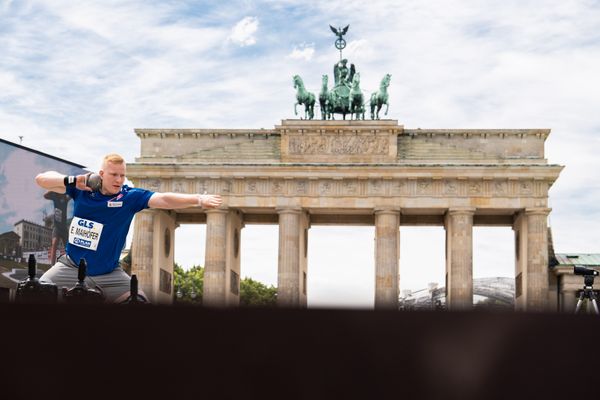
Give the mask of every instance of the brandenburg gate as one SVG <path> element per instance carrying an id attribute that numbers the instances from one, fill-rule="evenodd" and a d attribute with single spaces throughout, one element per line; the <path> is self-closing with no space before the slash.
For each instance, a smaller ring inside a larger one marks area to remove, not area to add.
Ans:
<path id="1" fill-rule="evenodd" d="M 446 287 L 447 303 L 450 309 L 467 309 L 473 305 L 473 226 L 509 226 L 515 231 L 516 308 L 522 310 L 547 310 L 555 307 L 556 295 L 548 270 L 548 192 L 563 167 L 547 163 L 544 154 L 544 143 L 550 132 L 546 129 L 477 130 L 465 129 L 406 129 L 395 120 L 284 120 L 272 129 L 135 129 L 141 141 L 141 155 L 128 168 L 128 176 L 136 186 L 158 191 L 222 194 L 225 206 L 215 210 L 196 208 L 173 211 L 147 210 L 137 214 L 134 227 L 132 270 L 139 278 L 141 287 L 158 303 L 171 303 L 173 295 L 174 230 L 182 223 L 205 223 L 207 227 L 203 304 L 213 306 L 235 306 L 239 304 L 241 230 L 247 224 L 279 224 L 277 301 L 280 306 L 305 307 L 307 303 L 309 229 L 313 225 L 366 225 L 375 227 L 375 308 L 397 308 L 399 293 L 400 247 L 400 225 L 435 225 L 444 227 L 446 234 Z"/>

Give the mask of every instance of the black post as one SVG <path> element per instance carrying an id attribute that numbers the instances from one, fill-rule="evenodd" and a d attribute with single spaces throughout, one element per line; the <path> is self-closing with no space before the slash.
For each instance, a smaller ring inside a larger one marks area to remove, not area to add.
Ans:
<path id="1" fill-rule="evenodd" d="M 34 255 L 32 254 L 29 255 L 28 264 L 28 272 L 29 278 L 33 280 L 36 276 L 36 260 Z"/>

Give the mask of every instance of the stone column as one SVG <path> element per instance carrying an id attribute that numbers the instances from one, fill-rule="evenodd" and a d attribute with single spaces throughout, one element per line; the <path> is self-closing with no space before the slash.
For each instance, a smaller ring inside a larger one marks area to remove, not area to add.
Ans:
<path id="1" fill-rule="evenodd" d="M 300 218 L 300 249 L 299 276 L 300 284 L 299 303 L 301 307 L 307 307 L 307 283 L 308 275 L 307 277 L 308 259 L 308 232 L 310 228 L 310 217 L 307 212 L 303 211 Z"/>
<path id="2" fill-rule="evenodd" d="M 544 311 L 556 308 L 549 299 L 553 296 L 549 293 L 548 258 L 548 241 L 547 218 L 550 208 L 529 208 L 519 213 L 515 221 L 514 228 L 516 237 L 517 255 L 515 279 L 515 309 L 526 311 Z"/>
<path id="3" fill-rule="evenodd" d="M 526 246 L 527 240 L 527 219 L 523 212 L 521 212 L 516 215 L 513 227 L 515 234 L 515 310 L 525 310 L 526 306 L 526 294 L 523 288 L 526 286 L 527 272 L 527 250 Z"/>
<path id="4" fill-rule="evenodd" d="M 147 209 L 136 214 L 134 222 L 134 230 L 131 248 L 132 254 L 131 259 L 132 263 L 131 268 L 131 273 L 137 275 L 139 289 L 143 291 L 146 295 L 151 296 L 152 290 L 153 257 L 154 249 L 154 218 L 157 212 L 156 210 Z"/>
<path id="5" fill-rule="evenodd" d="M 542 311 L 549 310 L 551 306 L 549 302 L 548 252 L 547 219 L 550 209 L 546 208 L 534 208 L 525 210 L 525 215 L 527 219 L 527 262 L 526 309 L 529 311 Z"/>
<path id="6" fill-rule="evenodd" d="M 399 285 L 399 237 L 400 211 L 396 209 L 375 209 L 375 309 L 398 309 Z"/>
<path id="7" fill-rule="evenodd" d="M 226 273 L 226 305 L 239 306 L 240 301 L 241 251 L 242 230 L 244 227 L 243 216 L 241 212 L 237 210 L 233 210 L 228 213 L 227 234 L 227 264 Z"/>
<path id="8" fill-rule="evenodd" d="M 227 241 L 227 220 L 228 210 L 224 208 L 220 209 L 211 209 L 206 211 L 207 217 L 205 263 L 203 290 L 203 305 L 210 306 L 226 306 L 226 281 L 227 253 L 226 249 Z"/>
<path id="9" fill-rule="evenodd" d="M 174 233 L 176 226 L 175 215 L 173 211 L 160 210 L 156 212 L 153 223 L 154 239 L 152 279 L 152 290 L 150 296 L 154 304 L 172 304 L 173 300 L 174 246 Z"/>
<path id="10" fill-rule="evenodd" d="M 220 307 L 227 306 L 239 306 L 240 280 L 240 254 L 241 232 L 243 225 L 242 214 L 238 211 L 224 208 L 206 210 L 207 222 L 203 300 L 203 305 Z"/>
<path id="11" fill-rule="evenodd" d="M 577 295 L 577 291 L 572 289 L 566 289 L 561 292 L 560 311 L 566 313 L 574 313 L 578 299 Z"/>
<path id="12" fill-rule="evenodd" d="M 279 245 L 278 268 L 278 277 L 277 300 L 278 306 L 291 307 L 306 307 L 307 302 L 306 289 L 306 275 L 307 271 L 306 242 L 308 223 L 308 216 L 299 208 L 281 208 L 277 210 L 279 214 Z"/>
<path id="13" fill-rule="evenodd" d="M 473 216 L 476 209 L 466 207 L 464 208 L 453 208 L 448 210 L 445 220 L 446 238 L 446 292 L 448 308 L 452 310 L 469 309 L 473 306 L 473 278 L 472 257 Z"/>

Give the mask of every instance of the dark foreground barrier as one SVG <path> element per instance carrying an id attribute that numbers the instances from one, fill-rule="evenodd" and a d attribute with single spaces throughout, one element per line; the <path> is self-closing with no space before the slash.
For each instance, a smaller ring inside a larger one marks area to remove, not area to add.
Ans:
<path id="1" fill-rule="evenodd" d="M 446 399 L 502 399 L 551 397 L 569 399 L 584 395 L 595 399 L 597 382 L 598 341 L 600 337 L 600 320 L 597 316 L 511 313 L 403 312 L 343 310 L 207 309 L 198 307 L 0 304 L 1 347 L 0 399 L 89 398 L 230 399 Z"/>

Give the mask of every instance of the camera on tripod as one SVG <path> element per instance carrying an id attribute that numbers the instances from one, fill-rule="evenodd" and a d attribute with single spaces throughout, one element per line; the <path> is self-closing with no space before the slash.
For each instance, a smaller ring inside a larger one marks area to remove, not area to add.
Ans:
<path id="1" fill-rule="evenodd" d="M 598 276 L 600 273 L 596 270 L 582 266 L 579 266 L 575 265 L 574 268 L 574 274 L 576 275 L 589 276 Z"/>
<path id="2" fill-rule="evenodd" d="M 584 277 L 584 287 L 577 292 L 579 299 L 577 303 L 575 312 L 578 313 L 582 306 L 584 300 L 586 300 L 592 304 L 595 314 L 600 315 L 600 313 L 597 304 L 597 296 L 595 291 L 593 287 L 594 282 L 594 278 L 600 274 L 599 271 L 586 267 L 582 266 L 574 265 L 574 274 L 579 275 Z"/>

